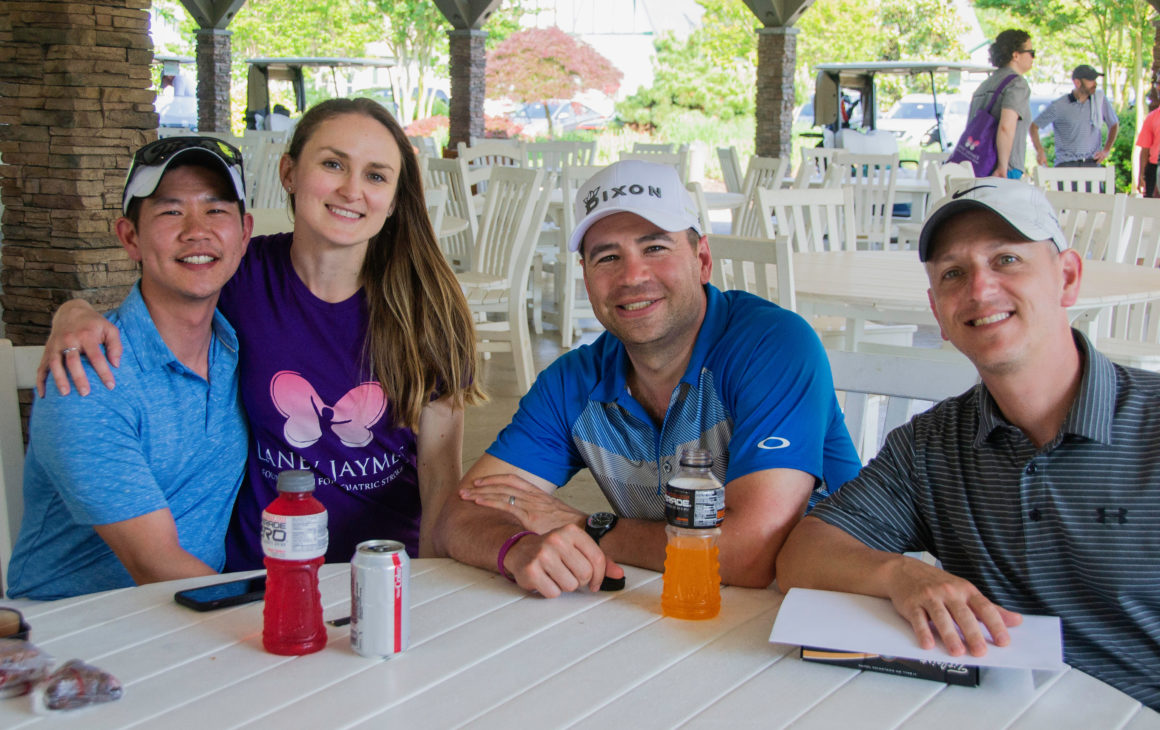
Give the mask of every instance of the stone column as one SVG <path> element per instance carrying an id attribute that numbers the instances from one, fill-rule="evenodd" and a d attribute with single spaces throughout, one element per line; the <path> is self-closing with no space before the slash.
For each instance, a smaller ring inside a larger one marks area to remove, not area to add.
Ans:
<path id="1" fill-rule="evenodd" d="M 484 137 L 484 120 L 483 107 L 486 89 L 485 80 L 485 46 L 486 32 L 478 30 L 448 30 L 450 42 L 450 125 L 448 148 L 455 150 L 459 142 L 470 144 L 471 137 Z"/>
<path id="2" fill-rule="evenodd" d="M 231 31 L 209 28 L 196 31 L 196 45 L 198 113 L 198 130 L 203 131 L 231 132 L 230 115 Z"/>
<path id="3" fill-rule="evenodd" d="M 155 137 L 158 123 L 150 77 L 152 46 L 148 31 L 150 0 L 92 0 L 72 2 L 41 2 L 5 2 L 0 20 L 0 190 L 3 204 L 3 244 L 0 248 L 0 287 L 6 336 L 18 344 L 41 344 L 47 335 L 52 311 L 65 300 L 81 295 L 103 310 L 119 302 L 137 277 L 136 265 L 125 256 L 111 228 L 120 211 L 119 197 L 132 151 Z"/>
<path id="4" fill-rule="evenodd" d="M 796 39 L 799 29 L 795 27 L 766 27 L 757 29 L 758 39 L 757 91 L 756 96 L 756 135 L 755 142 L 756 154 L 765 157 L 790 156 L 792 148 L 792 122 L 794 99 L 794 72 L 796 57 Z"/>

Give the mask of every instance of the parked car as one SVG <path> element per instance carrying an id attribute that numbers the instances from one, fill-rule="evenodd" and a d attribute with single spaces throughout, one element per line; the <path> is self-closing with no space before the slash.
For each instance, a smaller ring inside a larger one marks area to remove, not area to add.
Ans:
<path id="1" fill-rule="evenodd" d="M 612 116 L 603 114 L 584 104 L 576 101 L 550 101 L 548 105 L 552 116 L 552 132 L 557 133 L 579 130 L 598 130 L 606 128 L 613 120 Z M 521 134 L 525 136 L 543 136 L 548 134 L 548 123 L 542 102 L 535 102 L 524 104 L 508 117 L 522 128 Z"/>
<path id="2" fill-rule="evenodd" d="M 935 104 L 930 94 L 907 94 L 898 101 L 878 123 L 877 129 L 892 132 L 903 142 L 910 144 L 920 144 L 936 125 Z M 945 112 L 945 105 L 940 98 L 938 105 L 939 116 Z"/>

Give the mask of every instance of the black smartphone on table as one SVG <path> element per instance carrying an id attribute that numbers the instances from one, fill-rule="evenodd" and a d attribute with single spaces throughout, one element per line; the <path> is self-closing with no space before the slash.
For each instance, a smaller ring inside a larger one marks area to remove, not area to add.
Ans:
<path id="1" fill-rule="evenodd" d="M 266 584 L 266 575 L 252 577 L 204 586 L 176 592 L 174 598 L 177 603 L 197 611 L 206 611 L 263 600 Z"/>

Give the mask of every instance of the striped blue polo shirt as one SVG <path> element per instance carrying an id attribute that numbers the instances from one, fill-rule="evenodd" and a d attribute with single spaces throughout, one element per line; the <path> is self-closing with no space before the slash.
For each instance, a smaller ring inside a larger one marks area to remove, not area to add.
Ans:
<path id="1" fill-rule="evenodd" d="M 811 513 L 874 548 L 890 552 L 928 551 L 940 559 L 945 570 L 971 582 L 994 602 L 1017 612 L 1060 616 L 1063 625 L 1065 661 L 1121 690 L 1160 711 L 1160 374 L 1114 365 L 1077 332 L 1073 333 L 1085 364 L 1079 390 L 1058 436 L 1040 449 L 1004 417 L 983 385 L 942 403 L 889 434 L 884 448 L 842 492 L 823 502 Z"/>

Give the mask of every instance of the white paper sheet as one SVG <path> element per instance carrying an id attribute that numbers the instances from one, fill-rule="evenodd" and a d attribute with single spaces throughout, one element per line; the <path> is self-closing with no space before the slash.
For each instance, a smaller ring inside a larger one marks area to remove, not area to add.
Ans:
<path id="1" fill-rule="evenodd" d="M 828 649 L 871 653 L 888 656 L 980 666 L 1054 670 L 1063 670 L 1061 629 L 1058 617 L 1024 615 L 1021 626 L 1009 628 L 1011 642 L 1006 648 L 989 644 L 986 654 L 980 658 L 967 655 L 952 657 L 938 641 L 935 649 L 925 650 L 920 647 L 909 623 L 898 614 L 889 600 L 855 594 L 795 588 L 789 591 L 780 607 L 769 641 Z"/>

